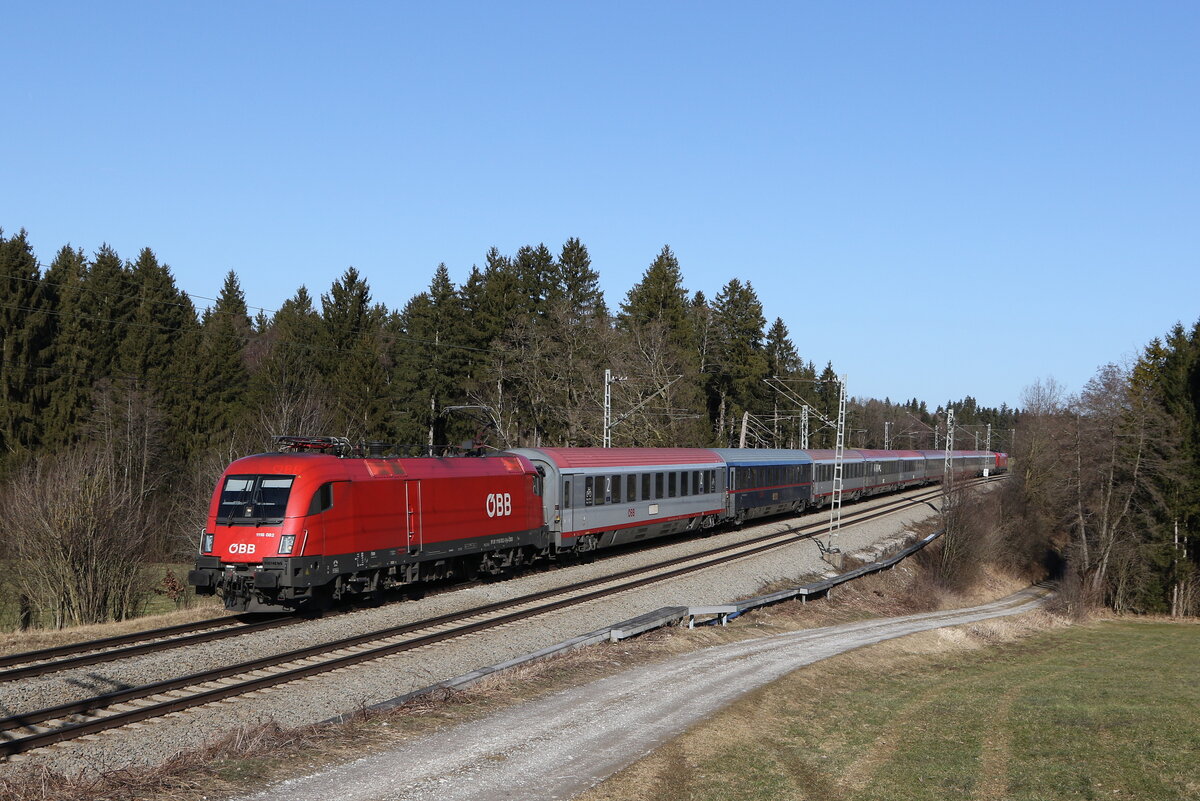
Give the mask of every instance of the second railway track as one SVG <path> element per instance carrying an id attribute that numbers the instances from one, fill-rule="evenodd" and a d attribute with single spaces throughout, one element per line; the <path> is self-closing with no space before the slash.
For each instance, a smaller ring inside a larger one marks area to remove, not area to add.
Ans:
<path id="1" fill-rule="evenodd" d="M 825 523 L 814 521 L 681 557 L 506 600 L 228 666 L 112 692 L 0 719 L 0 755 L 9 756 L 132 723 L 260 690 L 500 626 L 782 547 L 825 530 Z M 937 488 L 904 498 L 890 500 L 872 509 L 847 513 L 842 524 L 847 526 L 881 517 L 940 496 L 941 490 Z M 268 621 L 283 626 L 286 620 Z"/>

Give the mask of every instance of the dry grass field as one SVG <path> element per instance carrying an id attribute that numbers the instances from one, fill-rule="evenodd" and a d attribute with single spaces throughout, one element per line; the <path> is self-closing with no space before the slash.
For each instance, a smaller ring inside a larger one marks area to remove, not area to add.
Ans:
<path id="1" fill-rule="evenodd" d="M 994 622 L 973 627 L 925 633 L 847 654 L 800 670 L 737 703 L 586 794 L 582 801 L 786 801 L 894 801 L 898 799 L 993 799 L 1006 801 L 1119 798 L 1147 801 L 1200 798 L 1200 728 L 1200 689 L 1195 680 L 1200 657 L 1200 624 L 1121 620 L 1066 627 L 1051 625 L 1043 631 L 1013 640 L 1014 627 L 1037 626 L 1036 620 Z"/>

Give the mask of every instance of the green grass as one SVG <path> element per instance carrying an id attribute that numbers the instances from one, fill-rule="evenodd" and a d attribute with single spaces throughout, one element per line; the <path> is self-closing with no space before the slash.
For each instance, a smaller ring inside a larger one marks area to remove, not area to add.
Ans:
<path id="1" fill-rule="evenodd" d="M 1046 632 L 1019 642 L 965 653 L 884 658 L 863 651 L 799 671 L 741 701 L 620 776 L 594 798 L 694 799 L 698 801 L 809 799 L 857 801 L 898 801 L 905 799 L 998 799 L 1011 800 L 1131 798 L 1145 801 L 1200 798 L 1200 625 L 1161 623 L 1107 622 Z"/>

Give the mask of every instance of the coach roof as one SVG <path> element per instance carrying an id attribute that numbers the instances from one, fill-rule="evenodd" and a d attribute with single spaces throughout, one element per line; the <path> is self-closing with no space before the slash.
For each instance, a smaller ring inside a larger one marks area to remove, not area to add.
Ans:
<path id="1" fill-rule="evenodd" d="M 594 448 L 563 448 L 513 449 L 517 453 L 531 457 L 536 454 L 542 454 L 560 468 L 603 468 L 644 467 L 709 464 L 718 465 L 724 463 L 714 451 L 707 449 L 677 448 Z"/>

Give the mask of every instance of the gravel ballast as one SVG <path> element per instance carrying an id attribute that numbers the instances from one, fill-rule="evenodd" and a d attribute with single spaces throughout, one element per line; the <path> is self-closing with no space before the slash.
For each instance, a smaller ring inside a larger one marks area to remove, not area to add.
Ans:
<path id="1" fill-rule="evenodd" d="M 801 540 L 783 548 L 607 598 L 353 667 L 33 752 L 0 766 L 0 771 L 35 762 L 65 773 L 153 765 L 183 750 L 194 748 L 229 730 L 274 720 L 284 727 L 311 724 L 376 704 L 490 664 L 502 662 L 663 606 L 716 604 L 755 594 L 763 585 L 830 570 L 813 540 Z M 820 524 L 828 513 L 819 513 L 605 558 L 593 563 L 529 574 L 507 582 L 472 586 L 422 599 L 322 619 L 261 633 L 0 685 L 0 708 L 12 715 L 123 687 L 138 685 L 312 645 L 596 577 L 803 524 Z M 934 513 L 928 505 L 917 505 L 880 519 L 842 529 L 838 544 L 843 552 L 854 553 L 897 538 Z M 853 506 L 858 511 L 896 498 L 887 496 Z"/>

